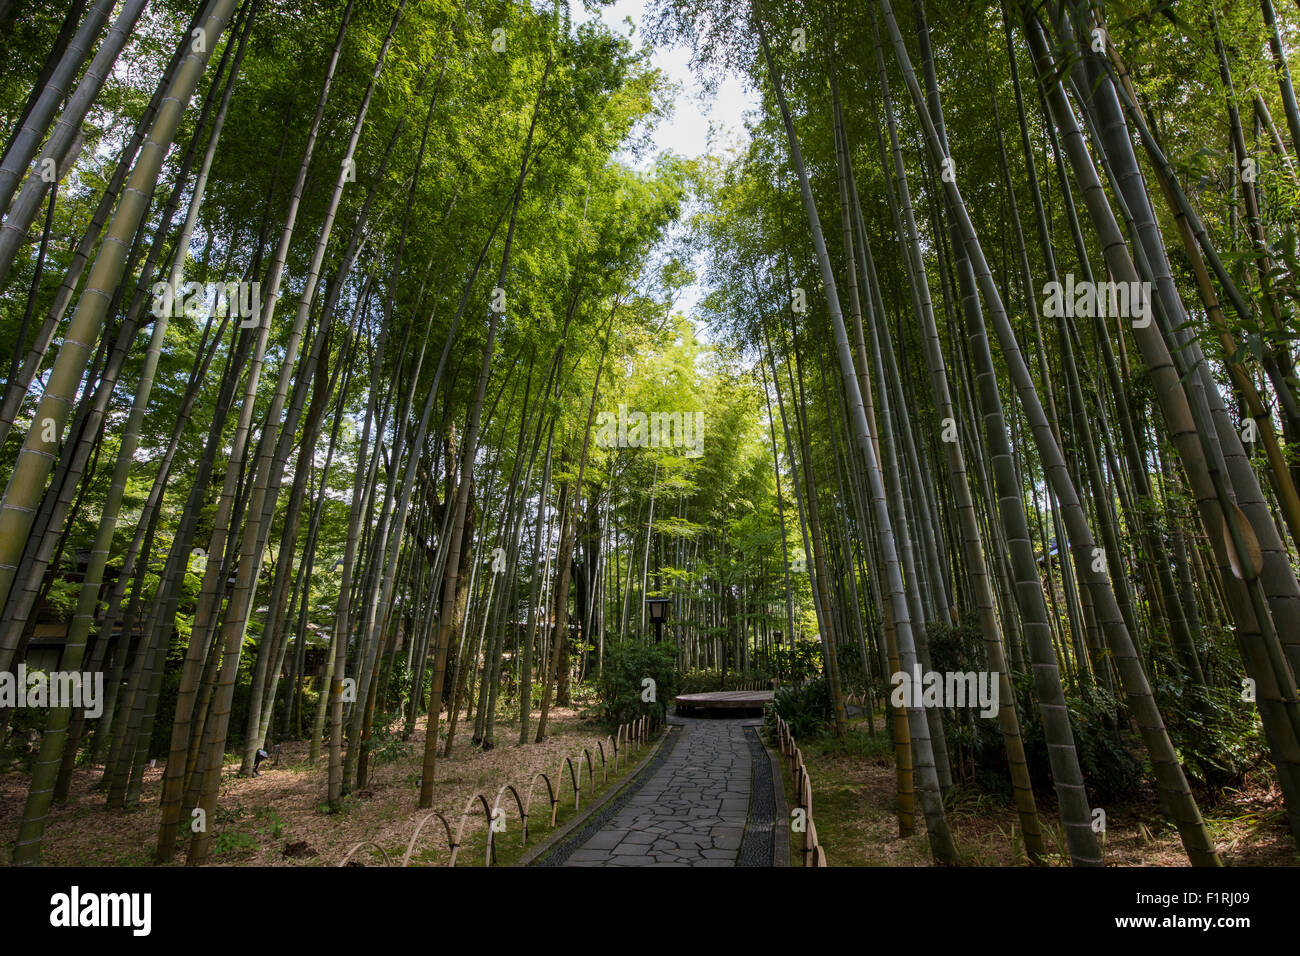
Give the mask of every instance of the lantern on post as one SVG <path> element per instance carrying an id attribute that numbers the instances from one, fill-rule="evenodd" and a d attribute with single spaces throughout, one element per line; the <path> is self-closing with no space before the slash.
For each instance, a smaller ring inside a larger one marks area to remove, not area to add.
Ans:
<path id="1" fill-rule="evenodd" d="M 668 610 L 672 600 L 667 597 L 647 597 L 645 600 L 651 621 L 655 627 L 656 643 L 661 642 L 661 629 L 667 617 Z"/>

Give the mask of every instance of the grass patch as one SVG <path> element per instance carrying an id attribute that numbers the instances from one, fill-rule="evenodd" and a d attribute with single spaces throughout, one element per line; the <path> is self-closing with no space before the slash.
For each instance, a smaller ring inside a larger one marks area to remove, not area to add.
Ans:
<path id="1" fill-rule="evenodd" d="M 900 839 L 897 828 L 895 783 L 892 745 L 877 721 L 876 733 L 871 735 L 867 716 L 850 719 L 844 738 L 836 738 L 833 733 L 824 733 L 809 739 L 796 741 L 802 752 L 812 789 L 812 819 L 829 866 L 929 866 L 929 850 L 923 833 Z M 791 866 L 803 866 L 803 833 L 789 833 Z M 788 803 L 793 811 L 795 791 L 788 758 L 781 758 L 782 776 Z"/>

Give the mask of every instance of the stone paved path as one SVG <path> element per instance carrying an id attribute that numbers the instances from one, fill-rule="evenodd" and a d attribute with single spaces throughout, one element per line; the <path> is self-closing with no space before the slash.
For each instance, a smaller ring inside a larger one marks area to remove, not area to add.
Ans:
<path id="1" fill-rule="evenodd" d="M 736 866 L 750 803 L 751 757 L 744 727 L 750 722 L 735 720 L 697 720 L 684 718 L 673 722 L 683 724 L 673 751 L 633 797 L 606 824 L 568 857 L 567 866 Z"/>

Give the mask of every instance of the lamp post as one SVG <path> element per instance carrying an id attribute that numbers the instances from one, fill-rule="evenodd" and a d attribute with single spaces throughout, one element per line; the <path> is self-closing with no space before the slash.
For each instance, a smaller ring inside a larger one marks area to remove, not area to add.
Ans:
<path id="1" fill-rule="evenodd" d="M 646 597 L 645 602 L 648 609 L 650 619 L 655 628 L 655 642 L 659 643 L 661 639 L 661 628 L 666 619 L 671 599 L 667 597 Z"/>

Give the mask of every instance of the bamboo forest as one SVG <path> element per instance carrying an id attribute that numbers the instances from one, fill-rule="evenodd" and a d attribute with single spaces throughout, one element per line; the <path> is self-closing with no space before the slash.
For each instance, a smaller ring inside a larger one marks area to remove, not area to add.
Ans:
<path id="1" fill-rule="evenodd" d="M 134 869 L 183 888 L 197 867 L 824 867 L 1233 868 L 1300 866 L 1300 105 L 1300 3 L 1278 0 L 0 0 L 0 864 Z M 128 926 L 86 875 L 48 901 L 50 926 Z M 1234 926 L 1232 883 L 1195 882 L 1174 925 Z M 1150 882 L 1105 914 L 1172 911 Z"/>

